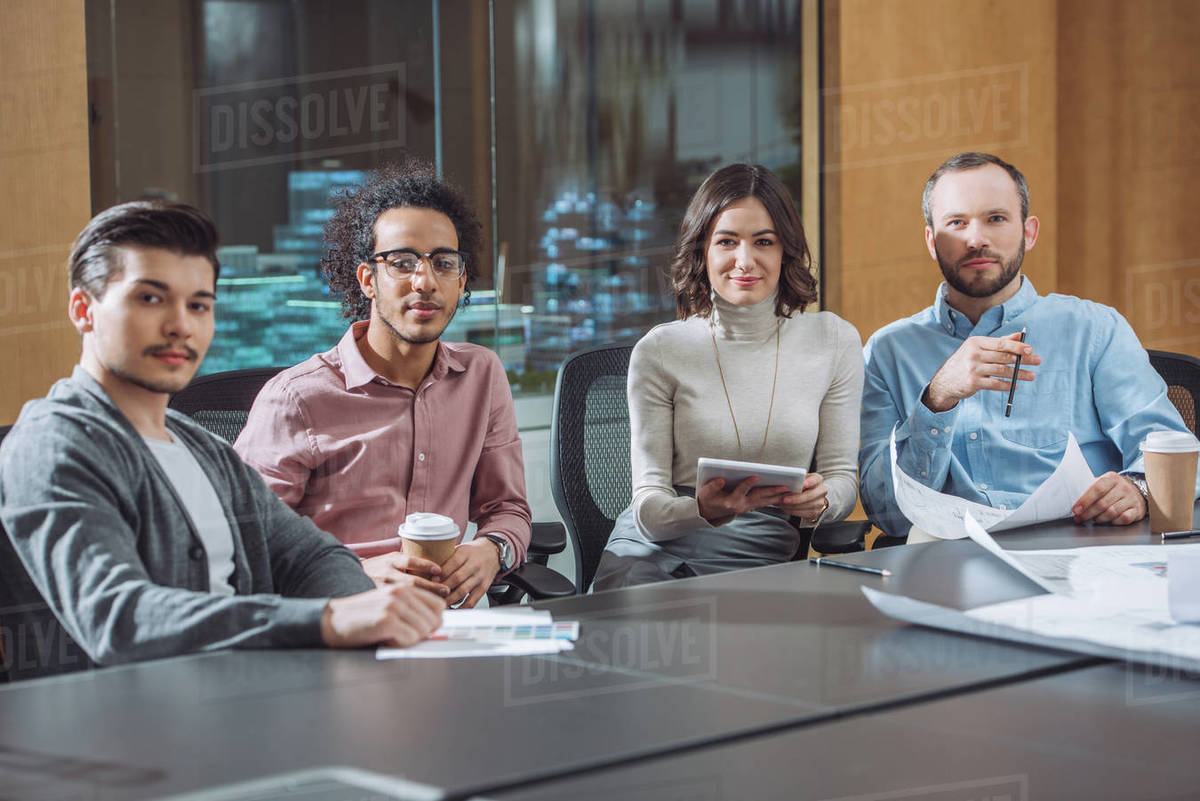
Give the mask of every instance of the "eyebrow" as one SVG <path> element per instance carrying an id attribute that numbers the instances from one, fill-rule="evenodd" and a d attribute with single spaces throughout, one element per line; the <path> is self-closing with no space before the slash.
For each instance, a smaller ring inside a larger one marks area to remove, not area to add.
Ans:
<path id="1" fill-rule="evenodd" d="M 714 235 L 719 234 L 723 234 L 736 236 L 740 236 L 739 232 L 725 229 L 721 229 L 714 231 Z M 773 229 L 763 229 L 754 233 L 750 236 L 759 236 L 765 234 L 777 234 Z"/>
<path id="2" fill-rule="evenodd" d="M 955 218 L 971 216 L 965 212 L 957 211 L 950 211 L 943 214 L 939 219 L 944 221 Z M 983 212 L 983 216 L 991 216 L 997 214 L 1003 214 L 1010 215 L 1013 213 L 1008 209 L 1000 207 L 996 207 Z"/>
<path id="3" fill-rule="evenodd" d="M 143 284 L 151 286 L 163 292 L 172 292 L 171 288 L 167 283 L 147 278 L 138 278 L 134 283 L 139 285 Z M 192 294 L 192 297 L 201 297 L 211 299 L 216 299 L 215 293 L 207 290 L 201 290 Z"/>

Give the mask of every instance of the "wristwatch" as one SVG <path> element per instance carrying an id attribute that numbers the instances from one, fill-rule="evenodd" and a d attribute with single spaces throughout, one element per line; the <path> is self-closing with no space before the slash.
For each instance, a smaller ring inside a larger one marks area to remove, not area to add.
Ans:
<path id="1" fill-rule="evenodd" d="M 481 536 L 495 543 L 499 549 L 500 567 L 500 572 L 506 572 L 512 568 L 514 560 L 513 548 L 507 540 L 497 535 L 491 534 L 483 534 Z"/>
<path id="2" fill-rule="evenodd" d="M 1144 473 L 1123 473 L 1122 476 L 1128 480 L 1138 488 L 1144 498 L 1148 500 L 1148 489 Z"/>

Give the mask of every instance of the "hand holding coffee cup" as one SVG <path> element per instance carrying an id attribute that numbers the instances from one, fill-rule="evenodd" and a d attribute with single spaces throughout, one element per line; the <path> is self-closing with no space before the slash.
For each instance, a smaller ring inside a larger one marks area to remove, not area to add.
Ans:
<path id="1" fill-rule="evenodd" d="M 1192 525 L 1200 442 L 1191 433 L 1176 431 L 1156 431 L 1149 433 L 1141 444 L 1148 492 L 1148 501 L 1151 531 L 1157 533 L 1190 529 Z"/>
<path id="2" fill-rule="evenodd" d="M 439 566 L 444 565 L 451 557 L 459 540 L 461 532 L 453 519 L 440 514 L 416 512 L 408 515 L 397 531 L 402 541 L 402 553 L 411 557 L 427 560 Z"/>

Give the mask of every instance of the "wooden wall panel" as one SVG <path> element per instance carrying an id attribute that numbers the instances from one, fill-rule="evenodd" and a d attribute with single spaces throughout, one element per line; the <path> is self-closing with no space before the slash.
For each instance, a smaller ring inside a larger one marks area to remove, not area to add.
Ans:
<path id="1" fill-rule="evenodd" d="M 1059 97 L 1059 290 L 1115 306 L 1128 318 L 1145 346 L 1200 355 L 1200 225 L 1196 221 L 1194 192 L 1200 181 L 1200 5 L 1191 0 L 1059 0 L 1059 14 L 1064 23 L 1058 41 Z"/>
<path id="2" fill-rule="evenodd" d="M 52 381 L 67 374 L 78 357 L 78 339 L 66 316 L 67 287 L 65 264 L 73 239 L 90 217 L 88 131 L 83 0 L 4 0 L 0 45 L 0 376 L 0 423 L 12 423 L 25 400 L 45 394 Z"/>
<path id="3" fill-rule="evenodd" d="M 1056 117 L 1056 6 L 1037 0 L 1014 0 L 1003 4 L 982 0 L 829 0 L 825 6 L 825 183 L 827 307 L 855 323 L 864 339 L 884 324 L 931 304 L 941 274 L 925 250 L 920 200 L 924 180 L 944 158 L 964 150 L 989 150 L 1016 164 L 1030 180 L 1033 210 L 1044 220 L 1042 239 L 1026 260 L 1026 269 L 1041 292 L 1055 291 Z"/>

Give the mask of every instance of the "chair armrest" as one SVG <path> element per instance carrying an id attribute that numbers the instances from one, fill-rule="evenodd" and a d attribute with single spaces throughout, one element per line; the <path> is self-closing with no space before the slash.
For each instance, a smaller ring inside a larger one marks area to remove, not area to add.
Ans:
<path id="1" fill-rule="evenodd" d="M 574 596 L 576 592 L 575 584 L 559 573 L 542 565 L 528 562 L 500 578 L 500 582 L 518 588 L 534 600 L 541 600 Z"/>
<path id="2" fill-rule="evenodd" d="M 831 554 L 855 552 L 864 549 L 864 539 L 871 527 L 870 521 L 843 521 L 819 526 L 812 534 L 811 543 L 812 549 L 823 554 Z"/>
<path id="3" fill-rule="evenodd" d="M 532 526 L 532 535 L 528 550 L 529 555 L 547 556 L 560 553 L 565 550 L 567 542 L 567 535 L 564 525 L 560 522 L 535 522 Z"/>

